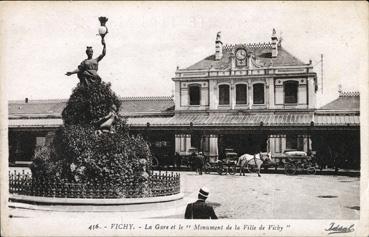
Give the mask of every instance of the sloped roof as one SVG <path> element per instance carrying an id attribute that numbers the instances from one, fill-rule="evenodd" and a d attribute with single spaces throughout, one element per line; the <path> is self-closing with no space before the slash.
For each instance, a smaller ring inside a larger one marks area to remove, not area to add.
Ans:
<path id="1" fill-rule="evenodd" d="M 60 117 L 62 112 L 62 111 L 66 105 L 66 100 L 29 100 L 27 104 L 25 101 L 9 101 L 8 104 L 8 111 L 9 117 L 16 116 L 44 117 L 46 116 L 53 117 Z"/>
<path id="2" fill-rule="evenodd" d="M 124 116 L 158 115 L 169 115 L 174 113 L 174 102 L 172 97 L 167 97 L 163 96 L 161 97 L 124 97 L 121 99 L 122 103 L 120 110 L 120 114 Z M 9 101 L 8 106 L 8 111 L 9 117 L 15 118 L 16 117 L 44 117 L 55 117 L 60 118 L 62 112 L 66 105 L 67 100 L 29 100 L 27 104 L 25 101 Z"/>
<path id="3" fill-rule="evenodd" d="M 307 65 L 291 54 L 286 50 L 282 46 L 278 47 L 278 52 L 277 57 L 272 58 L 272 47 L 270 43 L 266 44 L 247 44 L 243 45 L 249 53 L 255 54 L 256 62 L 257 64 L 264 67 L 277 66 L 300 66 Z M 240 45 L 227 45 L 223 47 L 223 57 L 219 60 L 215 61 L 215 54 L 211 55 L 192 65 L 186 68 L 185 70 L 195 70 L 210 69 L 211 67 L 215 69 L 219 69 L 223 70 L 231 67 L 230 55 L 232 51 L 236 47 L 242 46 Z"/>
<path id="4" fill-rule="evenodd" d="M 261 122 L 263 127 L 299 127 L 297 126 L 305 127 L 310 126 L 312 121 L 314 121 L 314 126 L 317 127 L 321 126 L 325 127 L 348 126 L 360 126 L 360 114 L 317 114 L 313 116 L 311 113 L 295 113 L 288 112 L 276 114 L 272 113 L 252 114 L 241 114 L 223 113 L 205 114 L 191 113 L 177 114 L 173 116 L 165 117 L 162 116 L 158 117 L 149 116 L 133 117 L 128 117 L 128 124 L 134 127 L 146 127 L 149 122 L 151 127 L 189 127 L 191 122 L 194 127 L 198 126 L 203 127 L 252 127 L 261 126 Z M 63 122 L 61 118 L 44 118 L 38 119 L 18 118 L 9 120 L 9 128 L 33 128 L 46 127 L 51 128 L 61 126 Z"/>
<path id="5" fill-rule="evenodd" d="M 360 97 L 358 92 L 341 92 L 338 98 L 335 100 L 319 108 L 318 110 L 326 110 L 345 111 L 359 111 L 360 109 Z"/>
<path id="6" fill-rule="evenodd" d="M 174 104 L 173 97 L 127 97 L 122 100 L 122 104 L 120 113 L 125 116 L 130 116 L 150 114 L 155 115 L 155 114 L 166 115 L 170 115 L 174 113 Z"/>

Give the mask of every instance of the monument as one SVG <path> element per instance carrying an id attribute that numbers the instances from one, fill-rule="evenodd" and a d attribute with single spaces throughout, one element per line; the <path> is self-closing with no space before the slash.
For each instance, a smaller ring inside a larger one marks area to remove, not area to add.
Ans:
<path id="1" fill-rule="evenodd" d="M 100 17 L 100 26 L 99 31 L 103 48 L 102 52 L 97 58 L 93 58 L 93 51 L 91 46 L 86 49 L 87 59 L 83 60 L 76 70 L 66 73 L 67 77 L 77 73 L 79 82 L 73 91 L 62 113 L 63 127 L 59 128 L 52 143 L 39 149 L 36 153 L 31 168 L 33 179 L 40 179 L 51 178 L 79 184 L 102 183 L 111 185 L 114 197 L 141 196 L 150 196 L 151 191 L 148 182 L 151 172 L 151 155 L 148 144 L 141 136 L 130 136 L 125 119 L 119 113 L 121 103 L 118 97 L 111 89 L 111 84 L 103 81 L 101 77 L 97 74 L 99 61 L 103 59 L 106 54 L 106 45 L 105 38 L 108 32 L 106 25 L 108 18 Z M 127 189 L 127 182 L 134 186 L 134 191 Z"/>

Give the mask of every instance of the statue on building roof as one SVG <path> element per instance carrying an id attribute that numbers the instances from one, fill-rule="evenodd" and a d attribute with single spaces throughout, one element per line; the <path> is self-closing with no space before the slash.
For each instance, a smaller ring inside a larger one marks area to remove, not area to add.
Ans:
<path id="1" fill-rule="evenodd" d="M 219 31 L 218 33 L 217 31 L 216 40 L 221 40 L 221 32 Z"/>
<path id="2" fill-rule="evenodd" d="M 272 36 L 276 36 L 276 32 L 275 28 L 273 28 L 272 35 Z"/>

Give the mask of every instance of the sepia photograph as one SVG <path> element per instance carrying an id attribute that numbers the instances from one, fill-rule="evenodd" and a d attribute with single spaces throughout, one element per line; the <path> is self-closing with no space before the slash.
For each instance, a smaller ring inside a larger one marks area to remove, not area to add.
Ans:
<path id="1" fill-rule="evenodd" d="M 76 2 L 72 1 L 42 2 L 0 2 L 1 139 L 1 236 L 365 236 L 369 236 L 368 179 L 368 95 L 369 79 L 368 5 L 366 1 L 345 2 L 146 2 L 136 1 Z"/>

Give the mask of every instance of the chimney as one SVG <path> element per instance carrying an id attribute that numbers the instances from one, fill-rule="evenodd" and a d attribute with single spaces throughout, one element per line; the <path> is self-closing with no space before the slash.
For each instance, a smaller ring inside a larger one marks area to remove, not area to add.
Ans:
<path id="1" fill-rule="evenodd" d="M 25 103 L 28 103 L 29 99 L 27 98 L 25 98 Z"/>
<path id="2" fill-rule="evenodd" d="M 216 37 L 215 46 L 215 60 L 219 60 L 221 59 L 223 55 L 222 54 L 222 46 L 223 44 L 221 40 L 221 32 L 218 32 Z"/>
<path id="3" fill-rule="evenodd" d="M 271 36 L 272 44 L 272 55 L 273 59 L 275 57 L 277 57 L 278 53 L 278 37 L 276 35 L 276 31 L 273 27 L 272 38 Z"/>
<path id="4" fill-rule="evenodd" d="M 338 92 L 340 97 L 343 93 L 342 94 L 343 90 L 342 92 L 342 86 L 340 83 L 338 86 Z"/>

